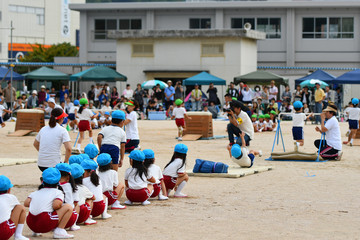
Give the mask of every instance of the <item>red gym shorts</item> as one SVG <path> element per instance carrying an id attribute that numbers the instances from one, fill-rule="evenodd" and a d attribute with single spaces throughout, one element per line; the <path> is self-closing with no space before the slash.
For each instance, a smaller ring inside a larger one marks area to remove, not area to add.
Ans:
<path id="1" fill-rule="evenodd" d="M 103 193 L 108 199 L 108 205 L 112 205 L 117 200 L 118 196 L 118 194 L 114 191 L 107 191 Z"/>
<path id="2" fill-rule="evenodd" d="M 89 131 L 90 129 L 90 122 L 87 120 L 81 120 L 78 125 L 79 130 L 80 132 Z"/>
<path id="3" fill-rule="evenodd" d="M 81 204 L 80 209 L 79 216 L 77 220 L 77 223 L 82 223 L 86 221 L 89 217 L 91 212 L 91 208 L 89 204 L 87 203 L 86 203 L 82 205 Z"/>
<path id="4" fill-rule="evenodd" d="M 78 216 L 78 214 L 74 209 L 72 215 L 70 218 L 68 222 L 65 227 L 65 228 L 69 228 L 75 224 L 77 220 Z"/>
<path id="5" fill-rule="evenodd" d="M 154 184 L 153 187 L 154 188 L 153 193 L 151 196 L 151 198 L 157 197 L 159 195 L 161 188 L 161 184 L 160 183 L 158 184 Z"/>
<path id="6" fill-rule="evenodd" d="M 13 234 L 15 233 L 16 227 L 12 220 L 8 219 L 10 220 L 5 221 L 0 224 L 0 240 L 6 240 L 10 239 Z"/>
<path id="7" fill-rule="evenodd" d="M 96 217 L 100 215 L 104 212 L 105 208 L 105 203 L 102 199 L 102 201 L 94 202 L 93 204 L 93 208 L 91 213 L 92 217 Z"/>
<path id="8" fill-rule="evenodd" d="M 167 189 L 173 189 L 175 186 L 177 180 L 178 179 L 170 176 L 165 175 L 163 176 L 164 178 L 164 183 Z"/>
<path id="9" fill-rule="evenodd" d="M 27 224 L 32 231 L 36 233 L 45 233 L 49 232 L 54 229 L 58 226 L 59 218 L 56 211 L 52 212 L 43 212 L 37 215 L 34 215 L 29 212 L 29 213 L 26 220 Z"/>
<path id="10" fill-rule="evenodd" d="M 128 199 L 132 202 L 143 202 L 147 200 L 150 196 L 150 192 L 149 192 L 148 188 L 145 188 L 141 189 L 127 189 L 126 191 L 126 195 Z"/>
<path id="11" fill-rule="evenodd" d="M 180 119 L 175 119 L 175 124 L 176 122 L 177 127 L 181 127 L 179 126 L 184 127 L 185 125 L 185 123 L 184 118 L 178 118 Z"/>

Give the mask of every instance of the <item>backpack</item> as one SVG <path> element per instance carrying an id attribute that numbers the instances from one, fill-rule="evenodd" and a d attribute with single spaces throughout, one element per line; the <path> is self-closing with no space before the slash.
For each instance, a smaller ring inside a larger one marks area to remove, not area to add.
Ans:
<path id="1" fill-rule="evenodd" d="M 228 173 L 228 165 L 220 162 L 214 162 L 200 159 L 196 159 L 196 162 L 193 169 L 193 173 Z"/>

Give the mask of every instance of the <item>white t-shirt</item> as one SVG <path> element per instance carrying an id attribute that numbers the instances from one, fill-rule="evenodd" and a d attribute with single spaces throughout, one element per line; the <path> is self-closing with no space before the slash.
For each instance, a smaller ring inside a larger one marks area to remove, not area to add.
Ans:
<path id="1" fill-rule="evenodd" d="M 92 116 L 95 114 L 90 110 L 86 108 L 84 108 L 80 114 L 78 110 L 77 115 L 80 121 L 82 120 L 86 120 L 90 121 Z"/>
<path id="2" fill-rule="evenodd" d="M 266 122 L 264 121 L 262 122 L 258 121 L 258 128 L 260 128 L 264 127 Z"/>
<path id="3" fill-rule="evenodd" d="M 102 144 L 103 145 L 105 144 L 114 145 L 120 148 L 121 143 L 126 143 L 127 136 L 123 129 L 117 126 L 111 125 L 109 126 L 107 126 L 102 129 L 99 134 L 103 135 Z"/>
<path id="4" fill-rule="evenodd" d="M 43 188 L 30 194 L 29 197 L 31 200 L 29 210 L 30 214 L 37 215 L 43 212 L 52 212 L 54 211 L 53 206 L 53 201 L 57 199 L 63 201 L 64 201 L 64 196 L 63 192 L 56 188 Z"/>
<path id="5" fill-rule="evenodd" d="M 306 117 L 305 113 L 293 113 L 292 116 L 293 122 L 293 126 L 296 127 L 304 127 L 305 122 L 306 118 Z"/>
<path id="6" fill-rule="evenodd" d="M 186 111 L 184 107 L 175 107 L 173 110 L 173 111 L 172 115 L 175 116 L 175 119 L 179 119 L 184 118 L 184 116 L 186 113 Z"/>
<path id="7" fill-rule="evenodd" d="M 100 87 L 99 89 L 97 88 L 94 89 L 94 93 L 95 97 L 94 95 L 94 101 L 98 101 L 99 100 L 98 96 L 102 90 Z"/>
<path id="8" fill-rule="evenodd" d="M 102 187 L 102 192 L 111 191 L 115 190 L 114 189 L 114 187 L 116 187 L 119 185 L 118 174 L 115 170 L 109 169 L 111 170 L 109 170 L 105 172 L 98 172 L 98 175 L 100 179 Z"/>
<path id="9" fill-rule="evenodd" d="M 5 108 L 3 105 L 0 105 L 0 119 L 2 117 L 3 111 Z"/>
<path id="10" fill-rule="evenodd" d="M 66 101 L 65 107 L 65 111 L 66 109 L 69 113 L 70 109 L 75 105 L 71 102 L 67 103 Z"/>
<path id="11" fill-rule="evenodd" d="M 83 185 L 89 189 L 93 194 L 95 197 L 94 203 L 95 202 L 99 202 L 103 200 L 103 195 L 101 181 L 100 181 L 98 186 L 96 186 L 91 182 L 90 177 L 85 177 L 87 178 L 83 178 Z"/>
<path id="12" fill-rule="evenodd" d="M 61 145 L 66 142 L 70 142 L 71 140 L 68 133 L 66 129 L 62 127 L 57 123 L 55 127 L 51 128 L 50 126 L 46 126 L 41 129 L 37 135 L 36 139 L 40 144 L 39 148 L 38 161 L 38 166 L 45 167 L 54 167 L 61 162 Z"/>
<path id="13" fill-rule="evenodd" d="M 137 115 L 135 111 L 130 112 L 132 113 L 127 114 L 126 119 L 128 119 L 132 122 L 129 122 L 126 126 L 126 135 L 127 139 L 135 140 L 139 140 L 138 128 L 137 121 Z"/>
<path id="14" fill-rule="evenodd" d="M 49 106 L 45 108 L 45 112 L 51 114 L 51 111 L 56 108 L 59 108 L 64 110 L 60 105 L 56 104 L 55 104 L 54 108 L 52 108 Z"/>
<path id="15" fill-rule="evenodd" d="M 245 101 L 252 101 L 252 90 L 250 89 L 247 91 L 246 92 L 244 88 L 242 91 L 241 89 L 241 93 L 243 96 L 242 100 Z"/>
<path id="16" fill-rule="evenodd" d="M 348 119 L 351 120 L 359 120 L 360 118 L 360 108 L 356 107 L 348 107 L 347 109 L 346 107 L 345 113 L 348 114 Z"/>
<path id="17" fill-rule="evenodd" d="M 163 176 L 162 171 L 160 167 L 154 164 L 151 164 L 148 169 L 148 174 L 154 177 L 156 181 L 157 182 L 153 183 L 147 182 L 150 184 L 158 184 L 161 182 L 159 181 L 163 179 Z"/>
<path id="18" fill-rule="evenodd" d="M 148 177 L 146 177 L 144 173 L 142 176 L 142 178 L 137 174 L 137 170 L 131 167 L 127 169 L 125 173 L 125 180 L 129 181 L 128 182 L 129 189 L 136 189 L 134 190 L 140 189 L 147 188 L 148 182 L 147 184 L 147 179 L 151 179 L 152 177 L 148 171 Z"/>
<path id="19" fill-rule="evenodd" d="M 334 115 L 333 117 L 327 120 L 325 124 L 325 128 L 329 129 L 328 130 L 326 133 L 326 140 L 327 144 L 335 149 L 340 151 L 342 150 L 341 135 L 339 124 Z"/>
<path id="20" fill-rule="evenodd" d="M 19 201 L 18 200 L 14 195 L 5 193 L 7 194 L 1 194 L 0 197 L 0 210 L 1 208 L 0 215 L 0 224 L 5 221 L 9 220 L 11 216 L 12 211 L 16 205 L 20 205 Z"/>
<path id="21" fill-rule="evenodd" d="M 274 85 L 272 88 L 270 85 L 269 90 L 269 98 L 267 99 L 272 100 L 270 99 L 274 98 L 276 102 L 277 98 L 277 94 L 273 94 L 278 92 L 278 88 Z"/>
<path id="22" fill-rule="evenodd" d="M 111 113 L 112 112 L 112 108 L 109 106 L 103 106 L 101 109 L 102 114 L 104 115 L 106 111 L 107 112 Z"/>
<path id="23" fill-rule="evenodd" d="M 241 147 L 242 153 L 242 154 L 241 158 L 237 159 L 233 157 L 231 157 L 231 160 L 235 163 L 239 165 L 241 167 L 250 167 L 251 165 L 251 160 L 248 155 L 249 153 L 248 149 L 245 147 Z"/>
<path id="24" fill-rule="evenodd" d="M 273 121 L 271 120 L 267 121 L 269 122 L 265 121 L 265 123 L 267 128 L 272 128 L 273 126 Z"/>
<path id="25" fill-rule="evenodd" d="M 60 183 L 61 187 L 62 187 L 65 194 L 64 199 L 64 203 L 70 204 L 73 208 L 75 207 L 74 204 L 74 195 L 75 193 L 73 191 L 70 183 Z"/>
<path id="26" fill-rule="evenodd" d="M 89 199 L 93 197 L 94 195 L 86 186 L 82 185 L 77 185 L 78 190 L 77 191 L 78 197 L 79 195 L 78 201 L 78 205 L 80 206 L 84 204 L 85 204 L 87 198 L 88 199 Z"/>
<path id="27" fill-rule="evenodd" d="M 133 97 L 133 90 L 132 89 L 126 90 L 128 89 L 124 89 L 122 96 L 123 94 L 125 98 L 129 99 Z"/>
<path id="28" fill-rule="evenodd" d="M 178 173 L 185 173 L 186 168 L 186 164 L 185 164 L 180 168 L 183 162 L 183 160 L 179 158 L 177 158 L 164 169 L 163 174 L 164 175 L 170 176 L 176 178 L 178 177 Z"/>
<path id="29" fill-rule="evenodd" d="M 251 119 L 250 118 L 246 112 L 242 111 L 241 111 L 239 115 L 234 115 L 237 120 L 239 124 L 238 123 L 238 128 L 243 132 L 247 134 L 250 138 L 251 139 L 253 139 L 254 134 L 254 130 Z"/>
<path id="30" fill-rule="evenodd" d="M 79 106 L 72 106 L 69 111 L 69 114 L 75 114 L 75 110 L 78 111 L 79 110 Z"/>

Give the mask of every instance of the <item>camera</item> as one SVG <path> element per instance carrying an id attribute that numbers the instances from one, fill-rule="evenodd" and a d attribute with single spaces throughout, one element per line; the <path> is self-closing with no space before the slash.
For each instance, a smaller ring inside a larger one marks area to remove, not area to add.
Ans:
<path id="1" fill-rule="evenodd" d="M 225 109 L 224 112 L 228 112 L 227 113 L 231 112 L 231 109 Z"/>

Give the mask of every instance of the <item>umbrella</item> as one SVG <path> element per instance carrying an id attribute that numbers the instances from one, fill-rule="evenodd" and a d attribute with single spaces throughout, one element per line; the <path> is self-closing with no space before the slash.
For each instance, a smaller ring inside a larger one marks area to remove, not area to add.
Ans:
<path id="1" fill-rule="evenodd" d="M 160 84 L 160 89 L 164 89 L 168 87 L 168 86 L 165 82 L 158 80 L 148 80 L 141 84 L 141 87 L 144 89 L 152 89 L 154 87 L 158 84 Z"/>
<path id="2" fill-rule="evenodd" d="M 329 86 L 328 84 L 323 81 L 316 79 L 309 79 L 311 80 L 306 80 L 300 83 L 300 86 L 303 87 L 307 86 L 311 88 L 315 87 L 315 84 L 318 83 L 319 83 L 321 88 L 326 88 L 324 87 Z"/>

